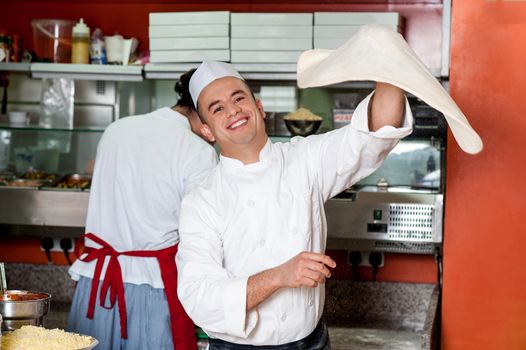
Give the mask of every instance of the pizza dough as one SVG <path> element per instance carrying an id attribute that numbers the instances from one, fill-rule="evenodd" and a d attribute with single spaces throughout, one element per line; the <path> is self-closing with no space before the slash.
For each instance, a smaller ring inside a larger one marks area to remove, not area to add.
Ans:
<path id="1" fill-rule="evenodd" d="M 432 107 L 443 113 L 459 146 L 467 153 L 475 154 L 481 151 L 483 147 L 482 140 L 469 123 L 467 119 L 448 93 L 431 73 L 406 42 L 401 35 L 390 29 L 379 25 L 365 25 L 344 44 L 336 50 L 315 49 L 304 52 L 299 58 L 297 70 L 299 87 L 303 88 L 323 86 L 348 81 L 377 81 L 389 83 L 397 86 L 419 98 Z"/>

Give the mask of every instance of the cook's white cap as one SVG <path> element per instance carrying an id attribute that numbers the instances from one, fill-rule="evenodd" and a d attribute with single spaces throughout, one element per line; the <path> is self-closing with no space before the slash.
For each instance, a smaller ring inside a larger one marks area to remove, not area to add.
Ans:
<path id="1" fill-rule="evenodd" d="M 221 78 L 231 76 L 244 80 L 240 74 L 234 69 L 232 65 L 223 62 L 204 60 L 191 77 L 189 84 L 189 90 L 195 107 L 197 108 L 197 103 L 199 96 L 203 89 L 207 87 L 212 82 Z"/>
<path id="2" fill-rule="evenodd" d="M 317 49 L 304 52 L 299 59 L 297 69 L 299 88 L 317 87 L 334 84 L 346 81 L 374 81 L 385 82 L 395 85 L 421 99 L 429 105 L 443 113 L 459 146 L 467 153 L 475 154 L 481 151 L 483 147 L 482 140 L 455 102 L 406 42 L 401 35 L 388 28 L 377 25 L 365 25 L 345 43 L 339 48 L 332 50 Z"/>

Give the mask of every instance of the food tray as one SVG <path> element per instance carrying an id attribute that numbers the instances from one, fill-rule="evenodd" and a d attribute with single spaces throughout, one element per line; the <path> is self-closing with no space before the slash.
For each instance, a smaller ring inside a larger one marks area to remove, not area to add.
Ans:
<path id="1" fill-rule="evenodd" d="M 16 179 L 6 180 L 0 182 L 0 186 L 8 188 L 19 189 L 37 189 L 45 185 L 48 185 L 52 183 L 52 181 L 46 180 L 22 179 L 24 178 L 14 178 Z"/>
<path id="2" fill-rule="evenodd" d="M 6 186 L 6 182 L 9 181 L 13 180 L 16 177 L 12 174 L 0 174 L 0 186 Z"/>
<path id="3" fill-rule="evenodd" d="M 89 190 L 91 185 L 91 175 L 83 174 L 70 174 L 61 178 L 54 182 L 43 187 L 43 189 L 50 190 L 68 191 L 72 191 L 77 192 L 85 190 Z"/>
<path id="4" fill-rule="evenodd" d="M 41 171 L 36 170 L 32 170 L 27 172 L 20 175 L 19 178 L 23 179 L 34 180 L 38 180 L 51 181 L 49 182 L 55 181 L 58 177 L 58 175 L 53 173 L 48 173 Z"/>

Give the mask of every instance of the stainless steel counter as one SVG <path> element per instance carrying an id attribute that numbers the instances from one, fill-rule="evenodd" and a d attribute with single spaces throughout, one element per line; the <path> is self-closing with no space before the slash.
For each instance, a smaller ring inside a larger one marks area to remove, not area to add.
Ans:
<path id="1" fill-rule="evenodd" d="M 89 196 L 89 192 L 81 191 L 42 190 L 21 188 L 0 187 L 0 223 L 4 224 L 21 225 L 51 226 L 68 227 L 84 227 Z"/>

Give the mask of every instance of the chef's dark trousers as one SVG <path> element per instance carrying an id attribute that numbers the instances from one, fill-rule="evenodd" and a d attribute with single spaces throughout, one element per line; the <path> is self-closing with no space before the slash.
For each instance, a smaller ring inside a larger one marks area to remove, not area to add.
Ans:
<path id="1" fill-rule="evenodd" d="M 320 321 L 317 327 L 311 334 L 304 338 L 297 341 L 292 342 L 280 345 L 270 345 L 258 346 L 237 344 L 218 339 L 210 339 L 210 345 L 209 350 L 247 350 L 251 349 L 282 350 L 330 350 L 330 344 L 327 326 L 324 321 Z"/>

